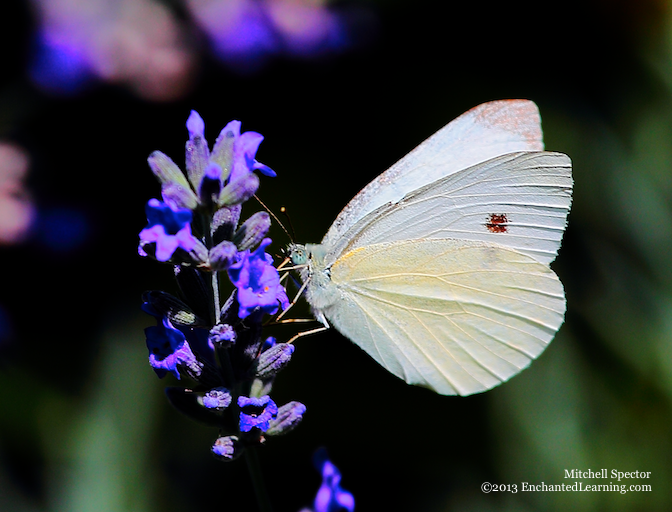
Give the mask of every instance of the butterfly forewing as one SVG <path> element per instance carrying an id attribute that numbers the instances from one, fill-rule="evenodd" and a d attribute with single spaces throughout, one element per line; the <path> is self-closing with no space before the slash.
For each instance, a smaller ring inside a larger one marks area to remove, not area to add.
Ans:
<path id="1" fill-rule="evenodd" d="M 334 261 L 345 251 L 377 243 L 425 238 L 448 238 L 486 242 L 505 246 L 528 254 L 541 263 L 548 264 L 555 259 L 563 235 L 570 206 L 572 189 L 571 162 L 565 154 L 548 152 L 506 154 L 460 171 L 410 193 L 400 202 L 383 206 L 361 219 L 330 249 L 327 261 Z"/>
<path id="2" fill-rule="evenodd" d="M 351 200 L 338 216 L 321 243 L 327 246 L 337 243 L 350 228 L 363 217 L 388 202 L 396 203 L 411 192 L 460 170 L 503 154 L 524 151 L 542 151 L 543 146 L 539 112 L 535 103 L 527 100 L 499 100 L 477 106 L 452 121 L 371 182 Z"/>
<path id="3" fill-rule="evenodd" d="M 517 374 L 542 352 L 562 323 L 565 309 L 564 290 L 556 275 L 546 266 L 519 252 L 487 244 L 438 239 L 434 240 L 416 240 L 377 244 L 358 248 L 339 259 L 331 269 L 332 280 L 338 291 L 339 300 L 322 311 L 336 328 L 362 348 L 384 367 L 409 383 L 428 387 L 442 394 L 467 395 L 489 389 Z"/>

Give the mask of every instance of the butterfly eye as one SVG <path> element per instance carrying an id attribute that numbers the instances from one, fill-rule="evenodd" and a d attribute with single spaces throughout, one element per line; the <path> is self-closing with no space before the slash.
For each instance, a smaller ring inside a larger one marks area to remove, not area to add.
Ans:
<path id="1" fill-rule="evenodd" d="M 293 265 L 304 265 L 307 263 L 308 257 L 307 251 L 302 246 L 294 245 L 289 247 L 289 255 Z"/>

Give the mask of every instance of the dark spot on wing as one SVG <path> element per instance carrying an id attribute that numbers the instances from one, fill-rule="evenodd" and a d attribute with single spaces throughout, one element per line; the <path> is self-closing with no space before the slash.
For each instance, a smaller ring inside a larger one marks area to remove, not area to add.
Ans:
<path id="1" fill-rule="evenodd" d="M 493 233 L 503 233 L 507 232 L 507 228 L 508 220 L 506 214 L 496 214 L 492 213 L 494 214 L 490 214 L 485 225 L 488 230 Z"/>

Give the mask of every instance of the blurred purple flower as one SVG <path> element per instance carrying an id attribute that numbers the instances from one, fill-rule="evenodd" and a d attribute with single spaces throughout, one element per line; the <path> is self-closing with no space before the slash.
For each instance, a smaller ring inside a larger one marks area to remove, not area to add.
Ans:
<path id="1" fill-rule="evenodd" d="M 197 61 L 194 46 L 188 36 L 192 29 L 162 0 L 31 0 L 36 19 L 36 31 L 31 49 L 29 75 L 33 83 L 44 90 L 56 94 L 75 94 L 97 80 L 126 86 L 145 99 L 156 101 L 171 101 L 181 97 L 189 90 L 196 76 Z M 221 61 L 242 72 L 254 72 L 261 68 L 271 56 L 281 54 L 306 58 L 336 52 L 353 45 L 353 40 L 363 33 L 369 38 L 375 23 L 373 16 L 360 6 L 329 7 L 330 0 L 185 0 L 189 16 L 208 38 L 214 53 Z"/>
<path id="2" fill-rule="evenodd" d="M 298 56 L 310 56 L 340 49 L 346 45 L 347 40 L 344 20 L 333 10 L 328 9 L 324 0 L 187 0 L 187 4 L 196 22 L 209 38 L 215 53 L 219 58 L 242 71 L 255 71 L 265 63 L 269 56 L 278 53 L 285 53 Z"/>
<path id="3" fill-rule="evenodd" d="M 279 303 L 284 310 L 290 304 L 285 290 L 280 283 L 279 275 L 272 263 L 272 257 L 265 253 L 265 249 L 271 243 L 271 239 L 265 238 L 254 252 L 246 251 L 240 253 L 240 260 L 229 267 L 228 272 L 231 281 L 237 289 L 237 299 L 240 306 L 238 316 L 242 319 L 247 317 L 256 310 L 272 315 L 277 312 Z"/>
<path id="4" fill-rule="evenodd" d="M 37 217 L 31 229 L 31 234 L 34 240 L 46 248 L 56 253 L 66 254 L 82 247 L 90 233 L 91 227 L 84 211 L 71 207 L 62 206 L 40 209 L 38 212 Z"/>
<path id="5" fill-rule="evenodd" d="M 62 33 L 57 30 L 50 30 L 45 27 L 41 33 L 36 34 L 32 48 L 32 61 L 29 72 L 33 82 L 52 92 L 65 95 L 78 93 L 88 85 L 94 77 L 83 49 L 66 33 Z"/>
<path id="6" fill-rule="evenodd" d="M 143 256 L 148 256 L 142 247 L 151 242 L 156 242 L 156 259 L 163 262 L 168 261 L 178 247 L 188 252 L 194 248 L 197 242 L 191 233 L 190 223 L 192 219 L 192 212 L 187 209 L 174 209 L 170 206 L 155 199 L 150 199 L 146 206 L 146 214 L 148 221 L 147 227 L 140 232 L 140 241 L 139 253 Z"/>
<path id="7" fill-rule="evenodd" d="M 241 432 L 248 432 L 253 428 L 257 428 L 264 432 L 269 428 L 270 421 L 276 418 L 278 413 L 278 408 L 274 401 L 267 394 L 259 398 L 239 396 L 237 403 L 240 410 L 240 422 L 239 427 Z"/>
<path id="8" fill-rule="evenodd" d="M 332 50 L 338 50 L 347 45 L 345 21 L 335 10 L 327 8 L 327 0 L 266 0 L 266 9 L 275 28 L 282 36 L 285 51 L 291 54 L 299 56 L 310 56 Z"/>
<path id="9" fill-rule="evenodd" d="M 350 492 L 346 491 L 340 486 L 341 474 L 337 467 L 329 460 L 325 449 L 321 449 L 316 452 L 314 459 L 315 466 L 322 475 L 322 483 L 316 495 L 314 502 L 314 512 L 339 512 L 343 511 L 354 512 L 354 497 Z"/>
<path id="10" fill-rule="evenodd" d="M 260 3 L 248 0 L 187 0 L 187 4 L 196 22 L 209 38 L 215 55 L 222 60 L 243 71 L 255 71 L 275 49 L 280 44 L 270 26 Z"/>

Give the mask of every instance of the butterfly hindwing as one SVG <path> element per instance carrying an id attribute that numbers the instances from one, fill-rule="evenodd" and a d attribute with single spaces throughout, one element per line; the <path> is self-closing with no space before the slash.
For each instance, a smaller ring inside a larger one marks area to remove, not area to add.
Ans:
<path id="1" fill-rule="evenodd" d="M 333 325 L 391 372 L 410 383 L 428 387 L 442 394 L 467 395 L 489 389 L 517 374 L 542 352 L 563 322 L 565 303 L 562 285 L 556 275 L 546 266 L 519 252 L 488 244 L 450 240 L 430 239 L 377 244 L 359 248 L 343 256 L 331 269 L 332 282 L 337 288 L 340 299 L 323 311 Z"/>

